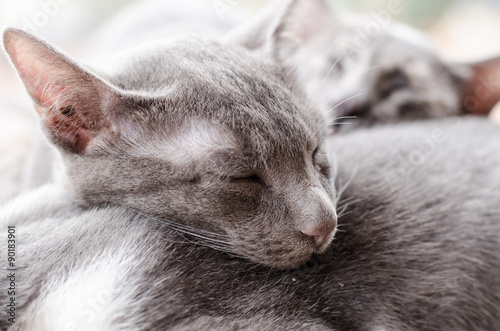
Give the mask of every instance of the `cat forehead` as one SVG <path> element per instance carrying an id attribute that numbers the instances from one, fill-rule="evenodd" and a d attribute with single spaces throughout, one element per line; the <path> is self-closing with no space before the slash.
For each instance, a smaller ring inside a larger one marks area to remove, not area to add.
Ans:
<path id="1" fill-rule="evenodd" d="M 137 135 L 128 137 L 126 153 L 132 156 L 166 161 L 174 166 L 185 167 L 210 160 L 210 157 L 228 155 L 233 159 L 239 155 L 243 159 L 245 155 L 252 154 L 257 165 L 260 158 L 268 159 L 265 163 L 280 162 L 282 157 L 295 159 L 307 155 L 309 151 L 317 147 L 321 137 L 316 137 L 311 133 L 298 127 L 299 131 L 281 132 L 277 129 L 273 136 L 263 131 L 252 129 L 246 131 L 231 129 L 204 119 L 194 119 L 179 127 L 173 132 L 166 134 L 158 132 L 144 136 Z"/>
<path id="2" fill-rule="evenodd" d="M 160 95 L 178 85 L 192 87 L 198 85 L 208 85 L 216 89 L 219 85 L 234 84 L 238 80 L 244 80 L 249 78 L 263 80 L 274 79 L 273 74 L 277 69 L 277 65 L 268 59 L 262 58 L 236 45 L 227 45 L 216 41 L 199 39 L 195 37 L 173 38 L 160 43 L 155 43 L 134 51 L 127 53 L 125 60 L 120 61 L 120 66 L 115 66 L 112 74 L 109 78 L 113 83 L 124 90 L 135 91 L 152 94 Z M 237 87 L 245 87 L 243 84 Z"/>
<path id="3" fill-rule="evenodd" d="M 189 122 L 170 134 L 160 134 L 149 136 L 146 140 L 138 137 L 128 139 L 133 142 L 126 152 L 132 156 L 163 160 L 168 162 L 175 166 L 186 166 L 198 161 L 206 159 L 218 151 L 239 149 L 240 147 L 234 134 L 230 131 L 224 128 L 202 120 L 195 120 Z"/>
<path id="4" fill-rule="evenodd" d="M 188 144 L 194 136 L 199 139 L 200 143 L 189 145 L 194 149 L 186 148 L 187 153 L 196 152 L 201 155 L 209 154 L 214 151 L 210 147 L 217 143 L 230 149 L 239 144 L 246 144 L 251 152 L 272 150 L 289 153 L 291 149 L 301 150 L 303 146 L 313 146 L 318 140 L 315 133 L 319 131 L 318 110 L 311 107 L 304 97 L 283 76 L 283 69 L 277 63 L 239 47 L 203 40 L 191 39 L 179 41 L 153 48 L 149 52 L 136 55 L 125 70 L 110 79 L 125 91 L 130 91 L 130 100 L 126 107 L 139 122 L 146 123 L 149 133 L 154 137 L 159 132 L 182 132 L 180 138 L 175 140 L 165 140 L 161 143 L 173 146 Z M 185 131 L 177 129 L 187 121 L 198 124 L 194 126 L 187 126 Z M 203 149 L 208 153 L 200 153 Z"/>
<path id="5" fill-rule="evenodd" d="M 242 104 L 254 102 L 264 104 L 271 102 L 275 107 L 285 110 L 293 110 L 297 105 L 290 104 L 290 91 L 299 99 L 303 98 L 295 87 L 295 81 L 290 77 L 286 77 L 285 69 L 278 63 L 268 56 L 264 56 L 258 52 L 251 52 L 237 45 L 227 45 L 214 41 L 200 40 L 194 38 L 186 40 L 176 40 L 163 44 L 151 46 L 146 52 L 142 51 L 130 57 L 119 70 L 115 69 L 113 74 L 107 77 L 115 85 L 126 91 L 134 92 L 144 96 L 158 99 L 167 98 L 171 100 L 185 98 L 192 104 L 197 99 L 206 103 Z"/>

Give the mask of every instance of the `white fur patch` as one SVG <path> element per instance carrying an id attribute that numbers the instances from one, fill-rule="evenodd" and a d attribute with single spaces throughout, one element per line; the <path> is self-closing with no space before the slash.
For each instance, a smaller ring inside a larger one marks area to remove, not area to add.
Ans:
<path id="1" fill-rule="evenodd" d="M 177 166 L 181 166 L 190 164 L 198 160 L 206 159 L 219 150 L 239 148 L 233 135 L 228 130 L 200 121 L 191 123 L 187 126 L 179 130 L 179 132 L 157 141 L 147 142 L 128 152 L 132 155 L 142 157 L 151 157 L 168 161 Z"/>
<path id="2" fill-rule="evenodd" d="M 388 331 L 389 329 L 383 326 L 377 326 L 373 327 L 372 331 Z"/>
<path id="3" fill-rule="evenodd" d="M 118 330 L 117 325 L 113 326 L 114 313 L 122 310 L 126 301 L 123 294 L 132 294 L 130 290 L 123 289 L 123 278 L 125 266 L 132 263 L 123 253 L 124 256 L 116 257 L 107 256 L 91 263 L 80 269 L 71 272 L 67 280 L 54 279 L 43 288 L 47 295 L 42 295 L 43 299 L 32 306 L 33 311 L 28 322 L 25 330 L 39 331 L 43 330 L 60 331 L 87 331 Z"/>

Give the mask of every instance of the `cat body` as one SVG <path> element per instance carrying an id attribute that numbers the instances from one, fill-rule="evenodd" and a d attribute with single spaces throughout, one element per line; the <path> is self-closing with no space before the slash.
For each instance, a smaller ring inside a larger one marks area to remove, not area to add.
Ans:
<path id="1" fill-rule="evenodd" d="M 211 239 L 213 245 L 257 262 L 284 269 L 296 267 L 307 261 L 312 254 L 324 251 L 333 239 L 336 225 L 335 194 L 324 144 L 325 136 L 323 115 L 311 106 L 299 88 L 280 50 L 295 42 L 289 37 L 294 28 L 289 21 L 298 20 L 297 11 L 308 1 L 276 1 L 254 19 L 221 39 L 182 35 L 151 42 L 118 58 L 112 66 L 93 68 L 75 61 L 36 37 L 15 29 L 7 30 L 4 35 L 4 46 L 32 98 L 45 133 L 61 154 L 64 170 L 58 183 L 76 203 L 85 208 L 106 205 L 120 205 L 175 222 L 178 227 L 191 229 Z"/>
<path id="2" fill-rule="evenodd" d="M 268 272 L 267 268 L 244 261 L 192 242 L 159 221 L 121 208 L 107 208 L 86 211 L 76 209 L 44 218 L 36 215 L 30 223 L 16 226 L 17 247 L 16 296 L 16 315 L 15 324 L 11 324 L 3 311 L 1 321 L 3 329 L 18 330 L 56 331 L 61 330 L 213 330 L 243 329 L 269 330 L 273 327 L 282 327 L 285 315 L 289 329 L 303 329 L 315 324 L 309 316 L 296 316 L 275 314 L 262 299 L 267 298 L 280 303 L 280 292 L 270 283 L 259 289 L 255 289 L 254 274 L 250 269 L 257 268 L 256 275 L 263 276 Z M 213 284 L 207 283 L 211 270 L 216 272 L 218 279 L 212 279 Z M 246 274 L 250 277 L 247 284 L 237 284 Z M 232 270 L 229 274 L 220 267 L 225 264 Z M 233 302 L 232 294 L 239 296 L 238 303 Z M 16 224 L 17 219 L 10 217 L 9 224 Z M 212 286 L 209 292 L 205 286 Z M 263 310 L 259 314 L 253 310 Z M 24 214 L 21 223 L 25 221 Z"/>
<path id="3" fill-rule="evenodd" d="M 72 209 L 51 217 L 47 214 L 39 217 L 34 206 L 32 216 L 13 214 L 1 224 L 17 225 L 18 255 L 16 280 L 18 288 L 16 324 L 9 330 L 63 330 L 70 325 L 75 330 L 184 330 L 271 330 L 497 330 L 500 326 L 500 235 L 498 197 L 500 193 L 500 157 L 496 151 L 500 138 L 498 127 L 484 120 L 474 119 L 420 122 L 400 126 L 361 130 L 329 139 L 329 148 L 340 166 L 337 179 L 343 192 L 340 206 L 345 208 L 339 220 L 339 232 L 327 251 L 305 267 L 283 272 L 206 247 L 204 241 L 171 229 L 167 221 L 119 208 L 87 210 Z M 2 286 L 6 289 L 8 278 L 2 278 Z"/>

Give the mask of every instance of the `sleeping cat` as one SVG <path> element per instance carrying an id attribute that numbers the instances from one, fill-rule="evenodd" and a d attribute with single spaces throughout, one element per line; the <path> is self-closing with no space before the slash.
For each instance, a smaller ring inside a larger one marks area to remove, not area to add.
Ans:
<path id="1" fill-rule="evenodd" d="M 498 83 L 500 75 L 500 57 L 475 63 L 453 63 L 442 58 L 425 35 L 408 26 L 392 22 L 393 18 L 398 12 L 398 8 L 389 6 L 387 10 L 364 17 L 338 11 L 333 11 L 324 0 L 311 0 L 308 12 L 303 13 L 309 20 L 312 33 L 300 36 L 297 67 L 301 75 L 301 79 L 312 100 L 316 101 L 330 116 L 330 121 L 335 124 L 344 123 L 351 124 L 336 126 L 337 130 L 349 130 L 357 127 L 427 118 L 438 118 L 468 114 L 487 115 L 500 99 L 500 89 Z"/>
<path id="2" fill-rule="evenodd" d="M 61 212 L 57 215 L 40 214 L 35 206 L 19 215 L 15 212 L 7 219 L 10 225 L 33 221 L 16 227 L 18 244 L 16 322 L 9 330 L 37 330 L 320 330 L 350 331 L 365 330 L 426 330 L 445 331 L 468 330 L 495 331 L 500 328 L 500 207 L 499 128 L 483 118 L 409 123 L 405 125 L 360 130 L 329 139 L 329 149 L 340 166 L 338 180 L 344 190 L 342 195 L 344 211 L 339 220 L 339 233 L 327 252 L 307 267 L 286 272 L 256 264 L 187 240 L 182 234 L 171 229 L 166 221 L 117 208 Z M 1 277 L 0 286 L 7 288 L 9 279 Z M 7 303 L 6 292 L 0 291 L 1 301 Z"/>
<path id="3" fill-rule="evenodd" d="M 253 21 L 234 31 L 223 41 L 188 36 L 176 37 L 150 45 L 117 60 L 112 68 L 96 69 L 78 63 L 39 39 L 20 30 L 10 29 L 4 33 L 4 46 L 33 100 L 42 125 L 51 142 L 59 148 L 65 166 L 57 186 L 66 189 L 62 196 L 86 207 L 111 204 L 129 207 L 176 222 L 177 226 L 211 242 L 212 246 L 272 267 L 291 268 L 303 264 L 315 253 L 322 253 L 333 239 L 336 225 L 335 202 L 325 150 L 322 116 L 303 97 L 286 65 L 281 50 L 294 42 L 288 36 L 295 34 L 297 11 L 309 2 L 304 0 L 275 2 Z M 43 203 L 57 204 L 58 200 L 47 200 L 44 193 L 38 196 Z"/>

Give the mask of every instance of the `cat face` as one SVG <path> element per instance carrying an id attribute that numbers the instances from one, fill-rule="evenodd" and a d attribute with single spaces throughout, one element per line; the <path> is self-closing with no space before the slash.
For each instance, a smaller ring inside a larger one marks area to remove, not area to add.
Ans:
<path id="1" fill-rule="evenodd" d="M 299 68 L 304 83 L 313 99 L 318 101 L 333 120 L 339 118 L 337 122 L 350 124 L 336 126 L 340 130 L 346 130 L 362 126 L 429 118 L 439 118 L 470 113 L 484 114 L 489 112 L 500 96 L 497 85 L 492 96 L 493 102 L 487 103 L 477 93 L 478 83 L 477 76 L 485 71 L 498 71 L 500 64 L 498 60 L 474 64 L 453 64 L 442 59 L 423 34 L 407 26 L 395 24 L 380 28 L 377 33 L 367 33 L 368 23 L 376 23 L 372 20 L 360 19 L 348 21 L 331 13 L 326 5 L 319 0 L 315 0 L 316 6 L 322 6 L 323 10 L 315 13 L 323 19 L 322 27 L 312 38 L 304 41 Z M 480 104 L 473 109 L 469 109 L 467 100 L 471 97 Z"/>
<path id="2" fill-rule="evenodd" d="M 461 77 L 460 72 L 440 59 L 432 50 L 421 45 L 409 42 L 391 34 L 383 34 L 374 39 L 368 49 L 356 50 L 343 49 L 339 48 L 331 51 L 326 62 L 320 70 L 320 77 L 328 76 L 327 80 L 330 88 L 321 89 L 321 98 L 334 117 L 352 116 L 358 118 L 353 121 L 353 126 L 367 125 L 437 117 L 445 117 L 459 114 L 460 110 L 459 90 Z"/>
<path id="3" fill-rule="evenodd" d="M 107 204 L 123 205 L 164 218 L 180 230 L 206 240 L 208 245 L 278 268 L 296 267 L 308 260 L 312 254 L 323 252 L 332 240 L 336 224 L 334 194 L 330 181 L 330 171 L 323 146 L 322 119 L 307 103 L 296 88 L 274 49 L 283 40 L 278 33 L 272 40 L 273 46 L 256 47 L 255 40 L 246 41 L 239 32 L 224 42 L 184 38 L 153 47 L 133 56 L 118 70 L 98 75 L 71 60 L 43 42 L 21 31 L 10 29 L 4 35 L 5 47 L 35 103 L 36 108 L 48 136 L 63 152 L 70 189 L 88 206 Z M 265 20 L 259 19 L 257 27 L 266 26 Z M 292 12 L 295 1 L 285 7 Z"/>

